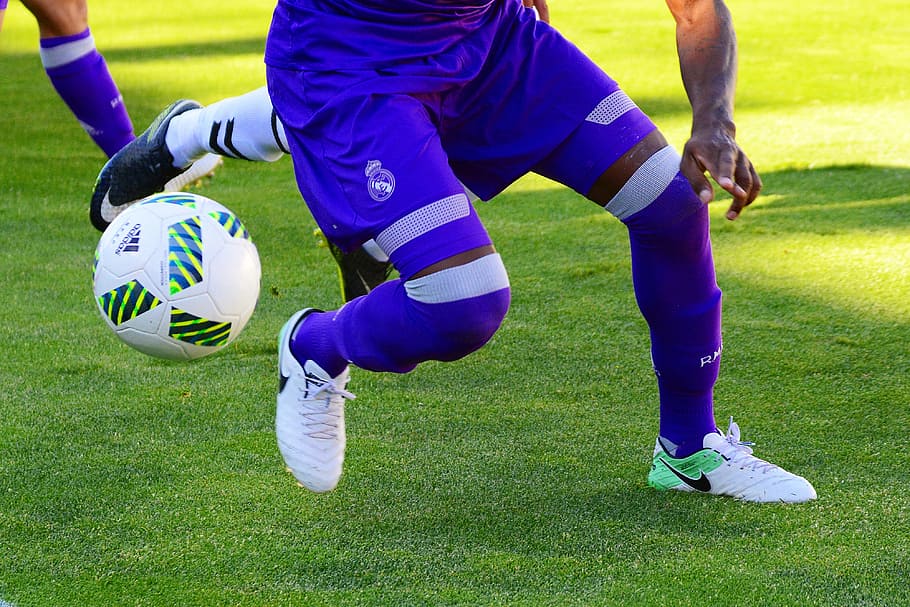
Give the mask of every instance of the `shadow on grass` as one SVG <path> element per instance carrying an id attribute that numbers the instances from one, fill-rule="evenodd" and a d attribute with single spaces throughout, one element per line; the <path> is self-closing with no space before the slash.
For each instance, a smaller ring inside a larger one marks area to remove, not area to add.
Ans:
<path id="1" fill-rule="evenodd" d="M 843 229 L 857 229 L 880 227 L 905 227 L 910 225 L 910 168 L 853 164 L 808 168 L 783 169 L 762 174 L 764 189 L 755 208 L 749 210 L 757 215 L 774 214 L 786 222 L 788 214 L 793 218 L 795 231 L 818 227 L 819 222 L 830 228 L 840 224 Z M 807 217 L 811 218 L 811 225 L 804 222 Z"/>
<path id="2" fill-rule="evenodd" d="M 249 37 L 205 42 L 196 42 L 184 44 L 165 44 L 146 47 L 127 47 L 105 48 L 103 44 L 98 48 L 109 63 L 124 62 L 133 64 L 164 59 L 190 56 L 196 58 L 208 56 L 233 56 L 247 54 L 264 55 L 265 37 Z M 40 70 L 40 60 L 38 56 L 37 42 L 33 51 L 19 52 L 7 52 L 2 55 L 4 63 L 11 61 L 26 61 L 31 64 L 36 62 Z"/>

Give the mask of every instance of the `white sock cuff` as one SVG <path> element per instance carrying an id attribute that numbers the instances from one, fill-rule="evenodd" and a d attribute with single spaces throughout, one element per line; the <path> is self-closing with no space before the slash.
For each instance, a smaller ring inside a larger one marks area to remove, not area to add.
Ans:
<path id="1" fill-rule="evenodd" d="M 90 33 L 88 36 L 69 42 L 48 48 L 40 47 L 39 53 L 43 67 L 46 69 L 52 69 L 75 61 L 95 51 L 96 47 L 93 37 Z"/>

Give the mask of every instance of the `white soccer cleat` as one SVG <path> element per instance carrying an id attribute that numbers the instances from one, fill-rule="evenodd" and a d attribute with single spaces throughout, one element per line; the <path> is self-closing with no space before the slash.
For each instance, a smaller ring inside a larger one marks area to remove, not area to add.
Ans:
<path id="1" fill-rule="evenodd" d="M 175 192 L 182 191 L 186 188 L 195 184 L 205 178 L 212 175 L 223 163 L 223 158 L 217 154 L 207 153 L 202 157 L 195 161 L 183 172 L 176 176 L 165 184 L 164 191 Z"/>
<path id="2" fill-rule="evenodd" d="M 350 377 L 347 367 L 338 377 L 332 378 L 314 361 L 308 359 L 302 366 L 290 351 L 290 339 L 294 329 L 312 309 L 307 309 L 294 314 L 283 328 L 279 337 L 279 389 L 277 397 L 276 432 L 278 446 L 286 464 L 296 479 L 309 490 L 319 493 L 331 491 L 336 487 L 341 475 L 346 443 L 344 412 L 344 399 L 353 399 L 354 395 L 344 389 Z"/>
<path id="3" fill-rule="evenodd" d="M 751 443 L 740 441 L 740 428 L 731 418 L 727 434 L 709 433 L 703 438 L 703 449 L 684 458 L 675 458 L 667 451 L 659 438 L 656 444 L 648 480 L 650 486 L 663 490 L 669 489 L 729 496 L 748 502 L 770 502 L 799 503 L 816 499 L 817 495 L 812 485 L 806 479 L 752 455 Z"/>

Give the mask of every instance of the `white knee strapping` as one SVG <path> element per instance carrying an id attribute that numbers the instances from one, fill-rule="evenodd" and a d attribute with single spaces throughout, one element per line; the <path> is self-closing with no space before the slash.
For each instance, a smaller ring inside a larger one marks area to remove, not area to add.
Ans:
<path id="1" fill-rule="evenodd" d="M 485 295 L 509 287 L 509 279 L 500 255 L 494 253 L 460 266 L 445 269 L 404 283 L 408 296 L 415 301 L 431 304 L 452 302 Z"/>
<path id="2" fill-rule="evenodd" d="M 667 146 L 657 151 L 641 165 L 604 208 L 619 219 L 623 220 L 640 211 L 653 202 L 669 185 L 679 171 L 681 158 L 674 148 Z"/>

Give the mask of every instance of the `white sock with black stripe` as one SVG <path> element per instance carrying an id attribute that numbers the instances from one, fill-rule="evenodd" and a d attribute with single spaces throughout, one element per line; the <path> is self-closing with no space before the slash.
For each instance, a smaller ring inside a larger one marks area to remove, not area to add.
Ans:
<path id="1" fill-rule="evenodd" d="M 222 100 L 197 110 L 190 110 L 172 119 L 166 134 L 166 145 L 174 157 L 174 166 L 184 167 L 208 153 L 252 161 L 274 162 L 288 152 L 287 142 L 283 127 L 275 115 L 266 87 L 262 87 L 243 95 Z"/>

